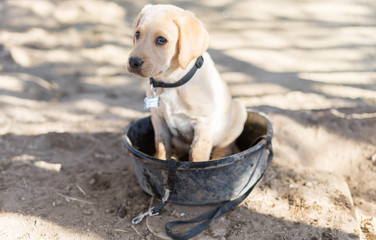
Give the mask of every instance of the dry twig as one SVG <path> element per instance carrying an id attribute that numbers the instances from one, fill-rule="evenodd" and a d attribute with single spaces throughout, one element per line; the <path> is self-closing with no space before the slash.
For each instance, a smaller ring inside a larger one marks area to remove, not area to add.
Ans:
<path id="1" fill-rule="evenodd" d="M 113 231 L 118 232 L 130 233 L 129 232 L 129 231 L 121 229 L 113 229 Z"/>
<path id="2" fill-rule="evenodd" d="M 141 237 L 143 237 L 137 229 L 132 225 L 131 226 L 137 234 Z"/>
<path id="3" fill-rule="evenodd" d="M 85 196 L 86 196 L 86 192 L 78 185 L 76 185 L 76 186 L 81 193 Z"/>
<path id="4" fill-rule="evenodd" d="M 59 195 L 65 198 L 66 200 L 71 201 L 76 201 L 89 204 L 93 204 L 93 203 L 88 201 L 72 197 L 64 195 L 60 193 L 56 193 Z"/>

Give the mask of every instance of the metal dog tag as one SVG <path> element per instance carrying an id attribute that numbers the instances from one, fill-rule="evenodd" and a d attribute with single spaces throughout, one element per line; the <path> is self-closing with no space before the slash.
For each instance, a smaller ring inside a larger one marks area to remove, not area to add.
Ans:
<path id="1" fill-rule="evenodd" d="M 154 96 L 150 97 L 146 97 L 144 100 L 144 109 L 154 108 L 158 108 L 159 106 L 159 98 L 160 100 L 159 96 Z"/>

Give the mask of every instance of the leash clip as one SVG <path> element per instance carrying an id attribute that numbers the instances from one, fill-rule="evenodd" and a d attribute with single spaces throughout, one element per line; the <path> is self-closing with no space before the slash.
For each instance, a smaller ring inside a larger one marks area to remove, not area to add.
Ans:
<path id="1" fill-rule="evenodd" d="M 141 223 L 146 216 L 154 216 L 159 215 L 159 212 L 154 212 L 154 207 L 150 208 L 147 212 L 143 213 L 141 213 L 136 217 L 132 219 L 132 223 L 133 225 Z"/>
<path id="2" fill-rule="evenodd" d="M 162 198 L 162 202 L 156 206 L 149 208 L 149 210 L 147 212 L 143 213 L 141 213 L 136 217 L 132 219 L 132 223 L 133 225 L 141 223 L 145 217 L 150 216 L 155 216 L 159 215 L 160 210 L 162 209 L 168 200 L 169 199 L 170 191 L 171 190 L 167 189 L 166 188 L 164 197 Z"/>
<path id="3" fill-rule="evenodd" d="M 171 191 L 169 189 L 165 189 L 165 193 L 163 199 L 162 197 L 162 202 L 165 203 L 168 201 L 170 194 Z"/>
<path id="4" fill-rule="evenodd" d="M 156 88 L 154 88 L 154 86 L 151 82 L 150 84 L 150 88 L 153 94 L 153 97 L 156 97 Z"/>

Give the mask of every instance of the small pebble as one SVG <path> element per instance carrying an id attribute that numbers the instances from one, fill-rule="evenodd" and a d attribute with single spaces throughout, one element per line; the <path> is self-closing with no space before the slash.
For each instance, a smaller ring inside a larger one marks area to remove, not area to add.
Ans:
<path id="1" fill-rule="evenodd" d="M 92 178 L 89 182 L 90 185 L 94 185 L 96 181 L 96 179 Z"/>
<path id="2" fill-rule="evenodd" d="M 121 218 L 123 218 L 127 215 L 126 204 L 123 203 L 120 207 L 118 211 L 118 216 Z"/>
<path id="3" fill-rule="evenodd" d="M 114 209 L 106 209 L 105 212 L 108 213 L 114 213 Z"/>
<path id="4" fill-rule="evenodd" d="M 313 186 L 313 183 L 309 181 L 305 183 L 304 182 L 304 186 L 310 187 Z"/>
<path id="5" fill-rule="evenodd" d="M 175 210 L 170 214 L 175 217 L 179 217 L 181 215 Z"/>
<path id="6" fill-rule="evenodd" d="M 92 211 L 88 210 L 84 210 L 82 213 L 85 215 L 89 215 L 87 216 L 92 215 Z"/>

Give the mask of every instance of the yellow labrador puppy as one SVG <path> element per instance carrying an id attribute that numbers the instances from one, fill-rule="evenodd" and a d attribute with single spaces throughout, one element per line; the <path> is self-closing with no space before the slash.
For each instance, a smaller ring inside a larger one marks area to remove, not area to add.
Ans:
<path id="1" fill-rule="evenodd" d="M 197 19 L 193 13 L 171 5 L 146 5 L 139 14 L 133 26 L 134 36 L 134 47 L 130 54 L 127 67 L 128 71 L 140 77 L 149 78 L 150 86 L 147 90 L 145 101 L 145 108 L 151 108 L 151 117 L 155 135 L 156 158 L 168 159 L 174 155 L 181 156 L 184 152 L 189 154 L 189 161 L 208 161 L 212 155 L 212 159 L 219 158 L 229 153 L 229 147 L 242 131 L 246 118 L 246 110 L 240 101 L 232 99 L 227 86 L 220 76 L 210 56 L 207 51 L 209 36 L 201 21 Z"/>

